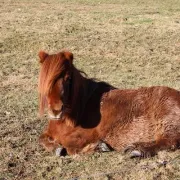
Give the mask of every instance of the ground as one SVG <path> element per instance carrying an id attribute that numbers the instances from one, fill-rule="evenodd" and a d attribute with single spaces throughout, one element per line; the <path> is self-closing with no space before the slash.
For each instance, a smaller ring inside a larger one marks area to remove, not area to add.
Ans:
<path id="1" fill-rule="evenodd" d="M 172 179 L 176 180 L 180 179 L 180 150 L 174 151 L 161 151 L 155 157 L 144 159 L 130 159 L 128 155 L 116 152 L 104 153 L 99 153 L 78 157 L 68 157 L 61 158 L 52 153 L 45 152 L 43 148 L 38 145 L 38 137 L 48 122 L 46 118 L 39 118 L 38 113 L 38 96 L 37 87 L 39 67 L 38 58 L 38 54 L 39 50 L 45 50 L 50 53 L 57 52 L 63 49 L 67 49 L 74 53 L 74 63 L 78 69 L 85 71 L 89 77 L 105 81 L 120 88 L 136 88 L 142 86 L 162 85 L 169 86 L 173 88 L 180 89 L 180 0 L 70 0 L 1 0 L 0 3 L 1 8 L 0 13 L 0 50 L 1 54 L 0 59 L 0 175 L 0 180 L 19 179 L 56 179 L 69 179 L 126 180 L 148 180 L 157 179 L 167 180 Z"/>

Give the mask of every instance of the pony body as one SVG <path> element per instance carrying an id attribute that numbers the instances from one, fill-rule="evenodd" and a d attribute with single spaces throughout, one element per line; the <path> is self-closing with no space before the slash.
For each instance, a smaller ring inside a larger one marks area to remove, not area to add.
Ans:
<path id="1" fill-rule="evenodd" d="M 61 52 L 61 54 L 49 55 L 41 52 L 40 59 L 41 59 L 40 90 L 41 104 L 47 104 L 48 110 L 51 112 L 55 112 L 52 117 L 56 117 L 56 113 L 61 115 L 56 118 L 50 118 L 48 126 L 44 132 L 40 137 L 40 141 L 47 149 L 51 150 L 60 144 L 66 149 L 68 154 L 73 154 L 91 152 L 95 150 L 99 142 L 103 141 L 116 151 L 129 150 L 139 150 L 142 155 L 154 155 L 158 150 L 178 147 L 180 143 L 180 92 L 171 88 L 158 86 L 154 87 L 134 89 L 117 89 L 110 85 L 104 82 L 96 82 L 83 76 L 75 67 L 73 64 L 73 56 L 68 52 Z M 48 66 L 47 63 L 58 64 L 59 70 L 53 71 L 54 66 Z M 45 91 L 41 85 L 46 84 L 47 89 Z M 44 72 L 47 78 L 41 77 Z M 40 107 L 40 109 L 44 109 L 44 105 Z M 47 99 L 46 103 L 43 99 Z M 50 84 L 48 88 L 47 84 Z M 47 67 L 49 68 L 47 72 Z"/>

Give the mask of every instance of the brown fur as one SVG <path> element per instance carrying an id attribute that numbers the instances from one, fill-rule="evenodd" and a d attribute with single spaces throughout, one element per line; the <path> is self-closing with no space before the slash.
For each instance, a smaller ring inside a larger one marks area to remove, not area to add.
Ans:
<path id="1" fill-rule="evenodd" d="M 73 57 L 71 53 L 67 52 L 61 52 L 61 53 L 47 56 L 41 67 L 39 87 L 40 95 L 40 112 L 44 111 L 45 103 L 48 107 L 48 110 L 54 112 L 62 114 L 59 120 L 50 120 L 47 128 L 40 137 L 40 142 L 48 149 L 52 149 L 58 144 L 60 144 L 67 149 L 68 154 L 83 153 L 95 149 L 97 144 L 101 139 L 115 150 L 120 151 L 129 147 L 132 147 L 139 150 L 145 154 L 154 155 L 158 150 L 178 147 L 180 143 L 180 92 L 176 90 L 166 87 L 154 87 L 134 89 L 117 89 L 106 83 L 102 82 L 96 82 L 83 76 L 73 65 Z M 55 139 L 55 143 L 49 143 L 48 138 Z M 40 58 L 44 57 L 41 52 Z M 70 84 L 68 79 L 71 79 Z M 63 92 L 62 96 L 59 95 Z M 68 56 L 65 54 L 71 54 Z"/>

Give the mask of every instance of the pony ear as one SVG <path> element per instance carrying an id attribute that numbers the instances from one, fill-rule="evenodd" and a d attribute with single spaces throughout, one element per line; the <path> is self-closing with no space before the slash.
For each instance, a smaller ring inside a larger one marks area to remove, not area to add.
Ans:
<path id="1" fill-rule="evenodd" d="M 69 60 L 72 65 L 73 61 L 73 54 L 70 52 L 67 51 L 65 52 L 64 53 L 65 58 Z"/>
<path id="2" fill-rule="evenodd" d="M 46 52 L 42 51 L 40 51 L 38 55 L 39 55 L 40 61 L 38 62 L 43 63 L 46 58 L 48 55 Z"/>

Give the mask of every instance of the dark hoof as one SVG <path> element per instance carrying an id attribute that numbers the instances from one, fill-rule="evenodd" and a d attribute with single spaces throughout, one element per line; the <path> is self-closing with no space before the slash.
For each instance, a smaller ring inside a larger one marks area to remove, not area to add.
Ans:
<path id="1" fill-rule="evenodd" d="M 112 148 L 105 143 L 101 141 L 100 143 L 99 141 L 99 145 L 98 143 L 96 150 L 100 152 L 108 152 L 112 151 Z"/>
<path id="2" fill-rule="evenodd" d="M 136 148 L 134 147 L 136 146 L 131 145 L 127 146 L 124 150 L 124 153 L 127 153 L 132 151 Z"/>
<path id="3" fill-rule="evenodd" d="M 57 148 L 55 152 L 56 156 L 62 157 L 63 155 L 63 157 L 67 155 L 67 152 L 65 148 L 61 147 L 60 147 L 58 148 Z"/>
<path id="4" fill-rule="evenodd" d="M 142 157 L 143 156 L 141 152 L 142 151 L 134 150 L 130 153 L 130 158 Z"/>
<path id="5" fill-rule="evenodd" d="M 143 157 L 143 153 L 139 150 L 138 151 L 134 145 L 130 145 L 128 146 L 124 149 L 124 153 L 127 153 L 131 159 L 132 158 Z"/>

